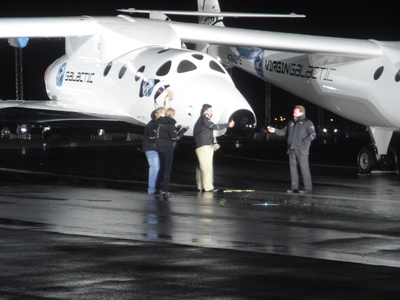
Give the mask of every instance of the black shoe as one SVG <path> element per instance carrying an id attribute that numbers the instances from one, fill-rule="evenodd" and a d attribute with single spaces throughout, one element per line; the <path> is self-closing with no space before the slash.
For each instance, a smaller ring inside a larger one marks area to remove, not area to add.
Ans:
<path id="1" fill-rule="evenodd" d="M 311 194 L 311 190 L 307 189 L 303 189 L 305 190 L 300 190 L 299 193 L 304 194 Z"/>
<path id="2" fill-rule="evenodd" d="M 287 193 L 291 193 L 289 194 L 294 193 L 299 193 L 298 189 L 291 189 L 287 190 Z"/>

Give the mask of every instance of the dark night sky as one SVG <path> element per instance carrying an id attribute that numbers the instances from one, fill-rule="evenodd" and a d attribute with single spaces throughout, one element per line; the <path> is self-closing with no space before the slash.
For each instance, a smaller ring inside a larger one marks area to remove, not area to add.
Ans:
<path id="1" fill-rule="evenodd" d="M 307 19 L 254 19 L 250 21 L 246 19 L 225 19 L 226 26 L 250 28 L 254 29 L 351 38 L 386 40 L 400 40 L 397 23 L 397 10 L 390 6 L 354 3 L 350 1 L 277 1 L 253 0 L 240 1 L 220 0 L 221 10 L 226 11 L 256 12 L 273 13 L 290 13 L 307 14 Z M 119 14 L 114 9 L 132 7 L 140 9 L 189 10 L 197 10 L 197 0 L 166 1 L 162 0 L 145 1 L 117 0 L 100 2 L 87 0 L 53 1 L 44 0 L 38 1 L 28 1 L 10 1 L 2 6 L 0 17 L 66 16 L 75 15 L 114 15 Z M 24 99 L 46 99 L 43 81 L 43 74 L 48 65 L 63 54 L 63 41 L 39 39 L 30 41 L 29 45 L 23 50 L 24 56 Z M 14 49 L 7 45 L 7 41 L 0 39 L 0 58 L 3 68 L 0 76 L 1 84 L 0 99 L 15 99 L 14 68 Z M 264 82 L 236 70 L 234 74 L 234 79 L 239 89 L 250 102 L 255 110 L 263 110 L 264 96 Z M 290 112 L 294 103 L 304 104 L 309 107 L 312 105 L 274 88 L 272 92 L 276 109 Z M 177 16 L 172 19 L 180 20 Z"/>

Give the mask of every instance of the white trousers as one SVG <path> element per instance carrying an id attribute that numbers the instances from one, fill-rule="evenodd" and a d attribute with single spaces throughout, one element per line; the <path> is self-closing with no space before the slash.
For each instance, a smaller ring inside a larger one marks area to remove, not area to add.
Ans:
<path id="1" fill-rule="evenodd" d="M 213 184 L 214 180 L 213 169 L 213 158 L 214 152 L 213 145 L 206 145 L 196 149 L 196 153 L 198 160 L 198 165 L 196 171 L 196 181 L 198 190 L 210 191 L 214 189 L 214 185 Z"/>

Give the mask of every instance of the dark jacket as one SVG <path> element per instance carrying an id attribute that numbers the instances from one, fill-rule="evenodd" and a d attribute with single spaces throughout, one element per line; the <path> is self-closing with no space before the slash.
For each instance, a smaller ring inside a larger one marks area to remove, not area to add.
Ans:
<path id="1" fill-rule="evenodd" d="M 153 119 L 146 125 L 143 136 L 142 149 L 143 152 L 148 151 L 156 151 L 156 146 L 155 142 L 156 140 L 157 122 L 155 118 L 153 116 Z"/>
<path id="2" fill-rule="evenodd" d="M 178 132 L 178 128 L 175 126 L 176 120 L 170 117 L 164 116 L 166 117 L 161 117 L 157 119 L 156 147 L 158 152 L 173 151 L 176 145 L 176 143 L 183 135 L 186 130 L 187 129 L 183 129 Z"/>
<path id="3" fill-rule="evenodd" d="M 286 135 L 287 139 L 288 149 L 297 149 L 301 150 L 303 154 L 308 154 L 309 149 L 312 141 L 316 138 L 315 128 L 311 120 L 307 119 L 305 115 L 301 115 L 297 120 L 292 120 L 282 129 L 276 129 L 275 133 L 280 136 Z"/>
<path id="4" fill-rule="evenodd" d="M 207 145 L 212 145 L 213 143 L 213 130 L 220 130 L 224 129 L 228 127 L 228 123 L 224 124 L 216 124 L 212 122 L 210 118 L 206 115 L 202 114 L 198 119 L 196 122 L 194 127 L 193 134 L 195 142 L 195 147 L 198 148 Z"/>

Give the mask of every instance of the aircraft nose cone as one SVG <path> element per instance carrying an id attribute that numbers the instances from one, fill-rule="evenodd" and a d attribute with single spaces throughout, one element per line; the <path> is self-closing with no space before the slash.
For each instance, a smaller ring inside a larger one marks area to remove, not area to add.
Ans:
<path id="1" fill-rule="evenodd" d="M 256 120 L 254 114 L 250 111 L 246 109 L 241 109 L 234 112 L 229 119 L 229 120 L 233 120 L 235 123 L 234 127 L 228 129 L 227 131 L 227 135 L 229 136 L 240 137 L 244 137 L 250 135 L 254 131 L 256 124 Z"/>

